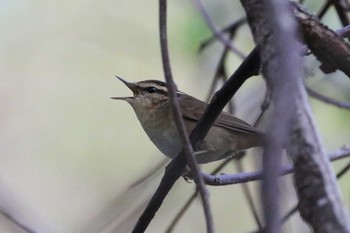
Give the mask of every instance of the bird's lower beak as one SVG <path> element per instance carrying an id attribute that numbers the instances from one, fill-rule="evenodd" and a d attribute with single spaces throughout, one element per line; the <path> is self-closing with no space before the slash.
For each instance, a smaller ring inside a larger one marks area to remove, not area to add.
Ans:
<path id="1" fill-rule="evenodd" d="M 118 100 L 126 100 L 131 98 L 133 97 L 110 97 L 111 99 Z"/>

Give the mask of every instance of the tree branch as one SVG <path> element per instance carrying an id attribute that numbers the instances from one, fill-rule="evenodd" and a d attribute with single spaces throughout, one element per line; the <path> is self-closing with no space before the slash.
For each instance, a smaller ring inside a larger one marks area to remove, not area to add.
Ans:
<path id="1" fill-rule="evenodd" d="M 134 233 L 144 232 L 157 211 L 168 192 L 179 177 L 185 166 L 186 159 L 191 170 L 197 185 L 197 187 L 201 195 L 206 220 L 207 230 L 208 233 L 213 233 L 214 231 L 213 220 L 210 205 L 208 198 L 208 192 L 206 189 L 205 184 L 201 176 L 198 164 L 194 156 L 193 149 L 184 124 L 181 111 L 176 94 L 177 89 L 172 77 L 167 42 L 167 29 L 166 25 L 167 19 L 167 0 L 159 0 L 159 26 L 162 61 L 168 92 L 169 99 L 172 109 L 173 115 L 181 141 L 183 145 L 183 148 L 177 157 L 179 157 L 179 159 L 173 161 L 179 161 L 177 166 L 170 166 L 176 170 L 173 175 L 169 173 L 169 177 L 166 176 L 167 172 L 164 176 L 161 183 L 165 183 L 166 189 L 162 190 L 160 185 L 146 209 L 139 219 L 133 230 Z M 158 196 L 162 198 L 157 198 Z"/>
<path id="2" fill-rule="evenodd" d="M 167 228 L 165 232 L 167 233 L 171 233 L 181 218 L 185 213 L 188 209 L 197 196 L 198 194 L 198 189 L 196 189 L 180 210 L 176 215 Z M 225 160 L 218 166 L 218 167 L 211 172 L 212 175 L 216 174 L 226 166 L 233 158 L 229 158 Z"/>
<path id="3" fill-rule="evenodd" d="M 219 31 L 210 18 L 210 17 L 206 11 L 200 0 L 193 0 L 197 8 L 203 17 L 208 26 L 214 34 L 215 36 L 225 47 L 229 48 L 232 52 L 238 56 L 243 59 L 246 58 L 244 57 L 246 56 L 233 46 L 229 40 L 225 38 L 221 31 Z"/>
<path id="4" fill-rule="evenodd" d="M 338 69 L 342 71 L 350 78 L 350 60 L 348 59 L 350 56 L 350 46 L 339 36 L 333 31 L 324 25 L 314 16 L 308 12 L 300 5 L 294 2 L 293 4 L 294 8 L 294 13 L 300 25 L 303 35 L 305 42 L 309 48 L 316 57 L 322 64 L 320 68 L 323 72 L 328 73 L 334 72 Z"/>
<path id="5" fill-rule="evenodd" d="M 4 210 L 0 209 L 0 214 L 1 214 L 12 223 L 19 228 L 24 231 L 28 233 L 36 233 L 36 231 L 35 231 L 26 225 L 17 220 L 16 218 Z"/>
<path id="6" fill-rule="evenodd" d="M 310 108 L 307 98 L 305 88 L 302 81 L 298 79 L 298 94 L 295 99 L 297 108 L 292 131 L 291 138 L 288 142 L 287 147 L 287 151 L 295 166 L 295 184 L 300 201 L 299 206 L 300 213 L 304 220 L 308 222 L 313 228 L 315 232 L 327 232 L 331 233 L 336 232 L 350 232 L 349 216 L 344 207 L 341 200 L 339 188 L 335 176 L 328 159 L 320 142 L 319 136 L 315 127 Z"/>
<path id="7" fill-rule="evenodd" d="M 186 127 L 183 119 L 181 110 L 177 96 L 177 89 L 172 77 L 169 56 L 168 52 L 167 37 L 167 28 L 166 24 L 167 20 L 167 5 L 166 7 L 167 0 L 160 0 L 159 3 L 160 7 L 159 11 L 160 37 L 161 51 L 162 57 L 162 61 L 168 92 L 169 99 L 172 109 L 173 114 L 179 135 L 183 145 L 183 150 L 186 157 L 187 163 L 190 168 L 200 194 L 204 210 L 206 222 L 207 230 L 208 233 L 214 233 L 214 226 L 209 199 L 209 194 L 201 174 L 198 163 L 195 158 L 194 153 L 190 140 L 188 136 Z M 183 157 L 183 154 L 178 155 Z"/>
<path id="8" fill-rule="evenodd" d="M 280 171 L 281 158 L 284 145 L 287 139 L 289 128 L 294 110 L 293 105 L 293 99 L 295 95 L 296 79 L 300 79 L 301 63 L 301 49 L 298 44 L 297 29 L 295 20 L 289 8 L 288 2 L 284 1 L 280 1 L 240 0 L 246 11 L 248 22 L 253 33 L 254 39 L 257 45 L 260 49 L 260 55 L 263 67 L 262 71 L 269 84 L 271 85 L 272 97 L 275 108 L 267 134 L 263 160 L 263 164 L 262 201 L 266 226 L 266 231 L 275 233 L 280 232 L 278 178 Z"/>
<path id="9" fill-rule="evenodd" d="M 350 104 L 349 102 L 341 101 L 328 97 L 317 92 L 307 87 L 306 86 L 306 90 L 309 95 L 314 98 L 328 104 L 336 106 L 340 108 L 346 109 L 350 109 Z"/>
<path id="10" fill-rule="evenodd" d="M 255 181 L 263 179 L 262 178 L 263 171 L 257 171 L 253 172 L 245 172 L 234 174 L 227 174 L 215 175 L 203 174 L 206 184 L 214 186 L 222 186 L 248 182 Z M 342 148 L 328 155 L 330 161 L 333 161 L 341 159 L 348 157 L 350 157 L 350 148 Z M 286 175 L 291 173 L 295 171 L 292 165 L 285 165 L 287 166 L 283 166 L 279 173 L 280 176 Z"/>

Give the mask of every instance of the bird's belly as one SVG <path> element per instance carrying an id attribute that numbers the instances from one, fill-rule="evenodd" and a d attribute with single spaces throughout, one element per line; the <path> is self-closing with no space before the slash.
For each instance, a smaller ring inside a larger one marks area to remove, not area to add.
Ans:
<path id="1" fill-rule="evenodd" d="M 176 132 L 176 134 L 175 134 L 169 131 L 164 131 L 160 133 L 154 132 L 148 132 L 146 131 L 150 139 L 160 151 L 168 157 L 172 159 L 173 158 L 180 152 L 182 145 L 182 144 Z"/>

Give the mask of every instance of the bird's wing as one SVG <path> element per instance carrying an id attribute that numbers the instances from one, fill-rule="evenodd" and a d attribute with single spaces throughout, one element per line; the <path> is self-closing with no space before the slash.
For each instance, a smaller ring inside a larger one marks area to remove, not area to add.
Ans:
<path id="1" fill-rule="evenodd" d="M 261 133 L 255 128 L 242 120 L 241 120 L 226 112 L 222 112 L 216 120 L 213 126 L 221 127 L 225 129 L 248 134 L 260 135 Z M 182 109 L 187 110 L 182 112 L 184 118 L 194 121 L 198 121 L 203 114 L 206 108 L 207 104 L 197 99 L 191 99 L 186 95 L 181 97 L 180 105 Z"/>
<path id="2" fill-rule="evenodd" d="M 214 125 L 218 126 L 235 131 L 239 131 L 243 133 L 255 134 L 261 134 L 258 130 L 244 121 L 229 114 L 225 112 L 222 112 L 217 119 L 214 124 Z"/>

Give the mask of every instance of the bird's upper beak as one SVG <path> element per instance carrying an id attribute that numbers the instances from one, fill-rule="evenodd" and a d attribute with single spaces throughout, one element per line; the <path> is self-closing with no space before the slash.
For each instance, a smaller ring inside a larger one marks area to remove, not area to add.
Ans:
<path id="1" fill-rule="evenodd" d="M 139 91 L 136 85 L 121 78 L 117 76 L 115 77 L 117 78 L 121 81 L 133 92 L 134 96 L 138 94 L 139 92 Z M 122 100 L 126 100 L 134 97 L 111 97 L 111 99 Z"/>

